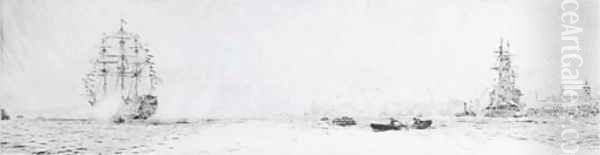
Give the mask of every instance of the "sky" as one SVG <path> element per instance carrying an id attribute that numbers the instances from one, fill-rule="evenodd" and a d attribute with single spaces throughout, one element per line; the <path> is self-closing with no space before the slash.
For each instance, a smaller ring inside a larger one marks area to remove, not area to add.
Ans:
<path id="1" fill-rule="evenodd" d="M 459 0 L 455 1 L 435 0 L 276 0 L 199 0 L 195 1 L 139 0 L 122 1 L 110 0 L 58 0 L 54 1 L 2 0 L 0 4 L 1 39 L 0 104 L 11 111 L 28 115 L 57 116 L 86 115 L 90 108 L 85 97 L 81 78 L 92 67 L 89 61 L 96 56 L 102 33 L 117 31 L 121 18 L 127 21 L 126 29 L 139 34 L 155 54 L 158 71 L 163 81 L 158 91 L 160 116 L 204 117 L 255 117 L 271 115 L 307 115 L 347 114 L 373 116 L 387 114 L 441 113 L 450 109 L 449 101 L 483 99 L 493 80 L 494 51 L 501 37 L 510 41 L 519 78 L 517 84 L 525 93 L 524 100 L 532 104 L 537 96 L 544 97 L 560 93 L 560 0 Z M 598 2 L 582 0 L 584 4 L 580 12 L 584 27 L 585 57 L 594 60 L 599 55 L 592 53 L 598 46 L 589 43 L 598 41 Z M 585 78 L 597 78 L 595 66 L 596 61 L 586 60 Z M 591 81 L 596 87 L 600 83 Z"/>

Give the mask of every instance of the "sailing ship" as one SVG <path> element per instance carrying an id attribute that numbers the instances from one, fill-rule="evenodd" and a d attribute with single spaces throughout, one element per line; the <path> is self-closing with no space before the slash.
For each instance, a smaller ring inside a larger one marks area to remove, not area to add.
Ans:
<path id="1" fill-rule="evenodd" d="M 86 94 L 89 98 L 88 103 L 92 106 L 96 106 L 109 98 L 109 96 L 119 96 L 122 103 L 118 112 L 114 114 L 113 121 L 118 122 L 123 122 L 131 120 L 143 120 L 148 118 L 155 113 L 158 106 L 157 97 L 154 93 L 159 83 L 154 61 L 153 60 L 154 56 L 146 46 L 142 44 L 139 35 L 125 30 L 126 21 L 121 19 L 121 25 L 118 31 L 108 34 L 104 34 L 101 41 L 101 45 L 99 49 L 98 55 L 92 62 L 93 67 L 91 71 L 86 74 L 83 80 L 85 86 Z"/>
<path id="2" fill-rule="evenodd" d="M 512 55 L 510 52 L 510 43 L 501 39 L 498 48 L 494 53 L 496 54 L 496 65 L 492 68 L 497 74 L 494 85 L 489 93 L 490 103 L 485 109 L 485 116 L 492 117 L 508 117 L 517 116 L 518 114 L 524 106 L 520 101 L 520 97 L 523 96 L 521 90 L 516 87 L 516 81 L 517 75 L 512 65 Z"/>

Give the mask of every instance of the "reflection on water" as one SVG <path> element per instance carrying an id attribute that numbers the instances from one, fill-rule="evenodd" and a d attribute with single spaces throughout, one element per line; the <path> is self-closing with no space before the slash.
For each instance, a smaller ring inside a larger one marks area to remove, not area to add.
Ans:
<path id="1" fill-rule="evenodd" d="M 172 147 L 170 142 L 192 132 L 196 125 L 192 124 L 170 124 L 166 125 L 134 124 L 125 124 L 117 125 L 85 120 L 15 120 L 11 121 L 0 122 L 0 148 L 1 152 L 27 152 L 37 154 L 74 154 L 94 152 L 99 152 L 117 154 L 125 154 L 148 153 L 154 151 L 154 148 L 167 147 Z"/>

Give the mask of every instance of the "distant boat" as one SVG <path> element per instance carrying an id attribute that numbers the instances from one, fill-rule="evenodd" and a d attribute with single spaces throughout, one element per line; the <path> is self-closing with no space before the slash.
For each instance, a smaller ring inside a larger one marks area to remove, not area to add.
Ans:
<path id="1" fill-rule="evenodd" d="M 10 120 L 10 116 L 8 114 L 5 110 L 6 109 L 0 108 L 0 120 Z"/>
<path id="2" fill-rule="evenodd" d="M 408 130 L 408 126 L 404 124 L 403 124 L 396 120 L 392 118 L 390 118 L 390 120 L 389 124 L 371 123 L 370 126 L 371 127 L 373 131 L 378 132 L 396 130 L 401 130 L 403 129 Z"/>
<path id="3" fill-rule="evenodd" d="M 468 107 L 468 106 L 467 102 L 463 102 L 463 112 L 457 113 L 454 115 L 457 117 L 464 117 L 468 116 L 473 117 L 477 116 L 475 112 L 471 111 Z"/>
<path id="4" fill-rule="evenodd" d="M 146 119 L 155 113 L 158 106 L 157 97 L 154 92 L 159 82 L 153 59 L 153 55 L 147 47 L 141 44 L 140 35 L 124 30 L 125 20 L 121 20 L 121 26 L 119 30 L 113 33 L 104 35 L 101 41 L 101 45 L 98 51 L 98 55 L 92 63 L 93 67 L 91 71 L 87 73 L 84 79 L 86 94 L 89 98 L 88 103 L 92 106 L 96 106 L 111 95 L 119 95 L 122 102 L 121 109 L 114 116 L 114 122 L 124 122 L 130 120 L 141 120 Z"/>

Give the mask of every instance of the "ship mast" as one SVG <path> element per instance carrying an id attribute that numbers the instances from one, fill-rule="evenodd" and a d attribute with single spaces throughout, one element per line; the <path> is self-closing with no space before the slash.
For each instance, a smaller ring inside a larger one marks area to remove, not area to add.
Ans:
<path id="1" fill-rule="evenodd" d="M 123 19 L 121 19 L 121 24 L 119 32 L 120 36 L 119 34 L 120 56 L 120 60 L 121 58 L 119 72 L 120 82 L 120 86 L 122 90 L 125 89 L 125 60 L 126 62 L 125 55 L 125 43 L 124 36 L 125 32 L 124 30 L 125 20 Z"/>
<path id="2" fill-rule="evenodd" d="M 589 83 L 590 82 L 586 81 L 585 82 L 582 88 L 583 89 L 583 93 L 582 100 L 585 102 L 591 102 L 593 99 L 592 92 L 592 88 Z"/>
<path id="3" fill-rule="evenodd" d="M 107 90 L 107 77 L 108 71 L 106 66 L 107 62 L 105 61 L 101 61 L 97 60 L 97 62 L 101 62 L 102 64 L 101 75 L 103 79 L 103 83 L 102 92 L 106 92 Z M 101 59 L 103 60 L 106 59 L 106 54 L 107 50 L 106 39 L 102 39 L 101 55 Z"/>
<path id="4" fill-rule="evenodd" d="M 138 96 L 140 78 L 142 70 L 140 68 L 141 64 L 140 62 L 136 62 L 134 66 L 135 67 L 134 70 L 133 75 L 135 79 L 134 84 L 134 90 L 135 96 Z M 139 53 L 140 45 L 137 39 L 134 39 L 134 48 L 133 46 L 134 52 L 136 57 L 139 57 Z"/>

